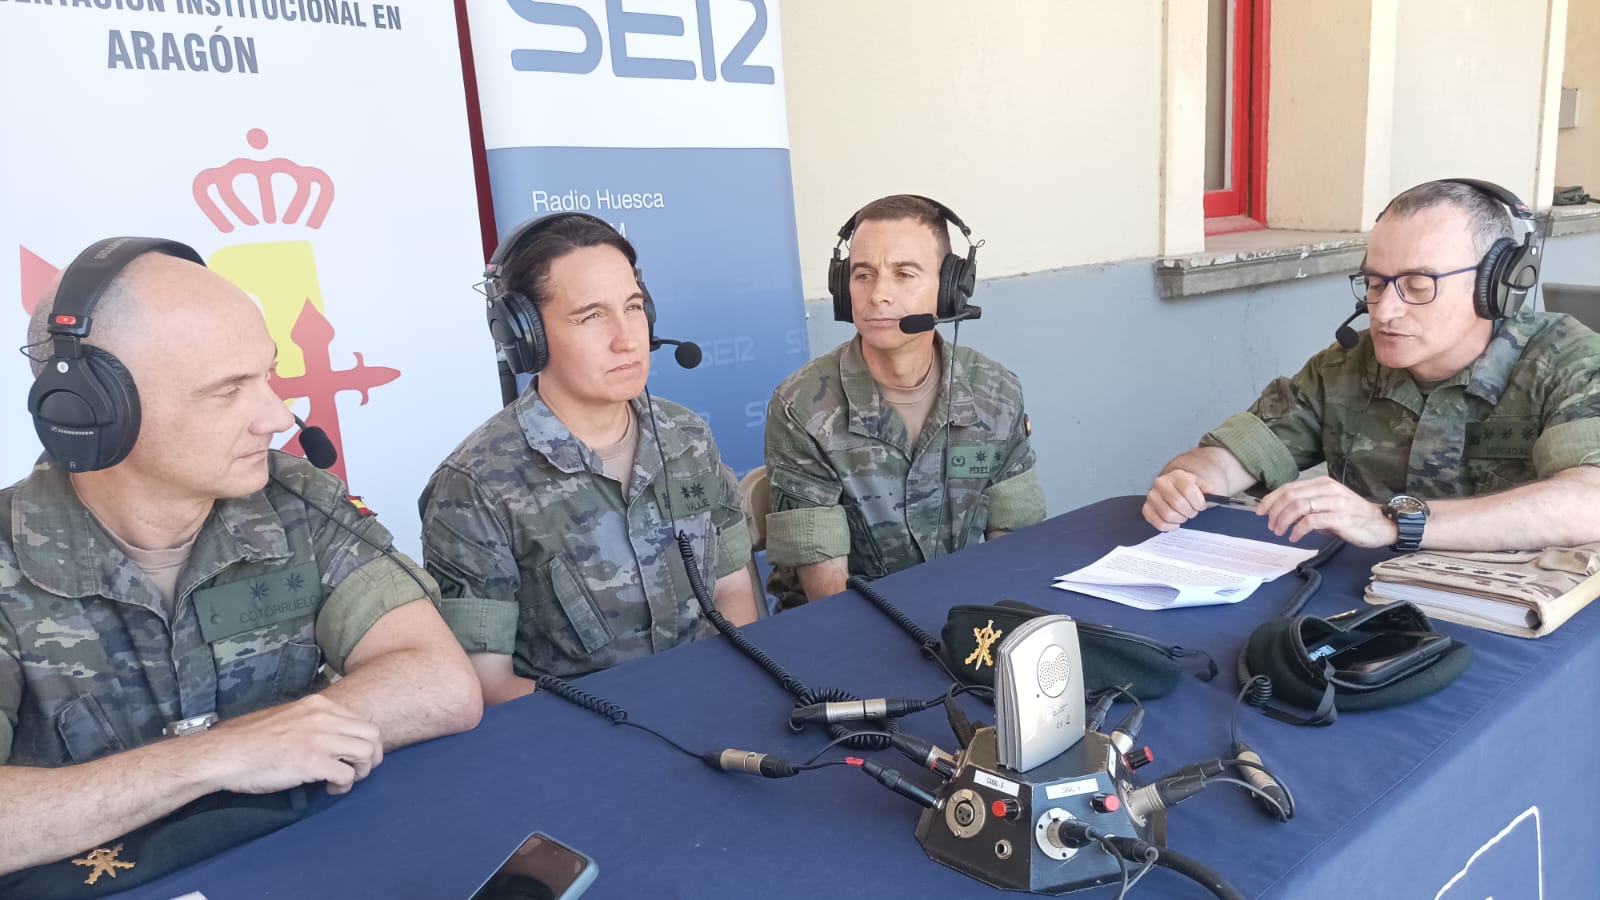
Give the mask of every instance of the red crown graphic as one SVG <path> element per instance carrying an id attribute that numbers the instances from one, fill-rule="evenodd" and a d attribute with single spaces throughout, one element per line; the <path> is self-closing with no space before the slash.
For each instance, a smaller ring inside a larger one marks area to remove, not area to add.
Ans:
<path id="1" fill-rule="evenodd" d="M 301 165 L 282 157 L 265 160 L 254 160 L 241 157 L 215 168 L 202 170 L 192 181 L 193 196 L 201 210 L 218 230 L 226 234 L 235 230 L 235 220 L 246 227 L 279 222 L 277 198 L 273 186 L 274 175 L 287 175 L 293 180 L 294 192 L 281 218 L 283 224 L 297 224 L 310 207 L 303 224 L 312 229 L 320 228 L 333 202 L 334 186 L 331 178 L 321 169 Z M 241 177 L 254 179 L 257 214 L 241 197 L 236 187 Z M 255 127 L 247 133 L 247 141 L 253 149 L 262 150 L 267 146 L 268 136 L 264 130 Z M 224 211 L 232 214 L 232 220 Z"/>

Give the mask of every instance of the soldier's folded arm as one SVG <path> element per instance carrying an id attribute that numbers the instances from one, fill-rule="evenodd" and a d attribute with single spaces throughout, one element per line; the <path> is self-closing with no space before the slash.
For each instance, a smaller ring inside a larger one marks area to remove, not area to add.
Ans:
<path id="1" fill-rule="evenodd" d="M 483 703 L 492 705 L 532 693 L 536 688 L 534 680 L 515 674 L 513 664 L 519 607 L 516 595 L 522 581 L 507 526 L 497 506 L 471 475 L 447 464 L 436 471 L 419 499 L 425 567 L 440 585 L 440 612 L 459 646 L 465 650 L 480 686 Z"/>
<path id="2" fill-rule="evenodd" d="M 1600 541 L 1600 445 L 1583 455 L 1583 462 L 1566 466 L 1537 481 L 1496 493 L 1463 499 L 1429 500 L 1430 513 L 1422 541 L 1422 547 L 1468 551 L 1568 547 Z M 1544 440 L 1542 436 L 1534 451 L 1537 461 Z"/>
<path id="3" fill-rule="evenodd" d="M 767 519 L 767 556 L 774 566 L 793 566 L 809 601 L 843 592 L 847 583 L 850 540 L 848 521 L 840 501 L 844 490 L 838 473 L 823 459 L 813 437 L 794 418 L 789 407 L 776 396 L 769 405 L 765 450 L 772 496 L 772 510 Z"/>
<path id="4" fill-rule="evenodd" d="M 396 561 L 378 557 L 360 566 L 340 583 L 317 617 L 318 639 L 329 665 L 346 676 L 325 691 L 222 722 L 204 733 L 160 740 L 86 762 L 47 768 L 10 763 L 24 684 L 15 633 L 0 616 L 0 798 L 0 834 L 0 874 L 57 860 L 130 832 L 215 791 L 263 794 L 325 781 L 331 793 L 344 793 L 382 761 L 384 749 L 475 726 L 482 706 L 463 654 L 420 587 L 402 574 Z M 361 595 L 375 590 L 388 592 L 386 601 L 376 607 Z"/>

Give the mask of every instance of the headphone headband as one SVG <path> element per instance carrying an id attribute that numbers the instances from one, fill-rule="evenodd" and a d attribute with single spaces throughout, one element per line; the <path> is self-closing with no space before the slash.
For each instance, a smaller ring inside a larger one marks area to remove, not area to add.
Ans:
<path id="1" fill-rule="evenodd" d="M 1439 181 L 1459 184 L 1471 187 L 1497 200 L 1508 208 L 1514 218 L 1530 221 L 1534 219 L 1534 212 L 1513 193 L 1504 187 L 1484 180 L 1467 178 L 1446 178 Z"/>
<path id="2" fill-rule="evenodd" d="M 581 219 L 597 224 L 623 237 L 611 224 L 596 216 L 580 212 L 560 212 L 527 220 L 520 224 L 497 246 L 486 267 L 484 277 L 499 282 L 502 274 L 501 270 L 507 259 L 517 251 L 523 243 L 533 235 L 559 222 L 569 219 Z"/>
<path id="3" fill-rule="evenodd" d="M 89 335 L 92 325 L 91 314 L 106 291 L 120 273 L 136 259 L 148 253 L 159 253 L 205 265 L 199 254 L 186 244 L 167 239 L 124 236 L 99 240 L 81 251 L 67 267 L 57 288 L 51 318 L 46 331 L 53 337 L 54 356 L 71 359 L 80 356 L 79 342 Z"/>
<path id="4" fill-rule="evenodd" d="M 901 195 L 921 200 L 933 206 L 948 223 L 956 226 L 960 231 L 964 239 L 971 245 L 971 230 L 953 210 L 938 201 L 924 195 L 907 194 Z M 860 210 L 857 210 L 838 231 L 838 245 L 849 240 L 857 226 Z"/>

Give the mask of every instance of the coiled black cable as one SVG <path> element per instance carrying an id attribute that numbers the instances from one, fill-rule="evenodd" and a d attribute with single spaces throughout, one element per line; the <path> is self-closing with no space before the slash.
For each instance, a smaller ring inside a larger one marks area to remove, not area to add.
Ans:
<path id="1" fill-rule="evenodd" d="M 1273 685 L 1270 677 L 1263 675 L 1255 675 L 1241 688 L 1241 695 L 1243 702 L 1256 707 L 1264 707 L 1271 700 L 1273 693 Z M 1233 723 L 1231 729 L 1232 738 L 1237 741 L 1237 724 L 1239 707 L 1236 703 L 1233 715 Z"/>
<path id="2" fill-rule="evenodd" d="M 965 681 L 959 674 L 951 670 L 940 652 L 940 641 L 918 625 L 908 616 L 874 588 L 867 580 L 859 576 L 851 576 L 846 580 L 847 588 L 855 591 L 884 613 L 918 643 L 923 655 L 937 663 L 951 680 L 960 683 Z M 994 691 L 986 686 L 975 684 L 973 692 L 991 699 Z"/>
<path id="3" fill-rule="evenodd" d="M 645 732 L 683 753 L 699 760 L 705 755 L 688 748 L 652 728 L 629 721 L 628 714 L 620 705 L 596 696 L 554 675 L 540 675 L 535 680 L 539 690 L 554 694 L 580 707 L 597 713 L 607 718 L 615 725 L 631 727 Z"/>
<path id="4" fill-rule="evenodd" d="M 891 618 L 919 644 L 924 655 L 930 658 L 936 658 L 938 654 L 939 640 L 923 629 L 872 587 L 866 579 L 859 576 L 848 576 L 846 587 L 855 591 Z"/>
<path id="5" fill-rule="evenodd" d="M 787 693 L 796 698 L 796 707 L 828 702 L 847 702 L 861 699 L 845 691 L 832 688 L 814 689 L 786 670 L 781 664 L 751 641 L 718 611 L 700 573 L 692 544 L 686 533 L 679 531 L 676 538 L 680 555 L 683 560 L 691 589 L 705 616 L 732 644 L 771 675 Z M 843 723 L 828 724 L 829 734 L 854 750 L 882 750 L 891 747 L 889 740 L 876 732 L 898 732 L 898 726 L 891 719 L 874 728 L 863 728 Z M 791 719 L 790 728 L 798 734 L 804 728 Z"/>

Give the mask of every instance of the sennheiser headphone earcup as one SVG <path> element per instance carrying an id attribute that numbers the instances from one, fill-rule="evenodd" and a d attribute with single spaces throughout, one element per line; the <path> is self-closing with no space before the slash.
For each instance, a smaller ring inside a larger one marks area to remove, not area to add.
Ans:
<path id="1" fill-rule="evenodd" d="M 853 323 L 853 310 L 848 281 L 848 259 L 841 256 L 839 248 L 836 246 L 829 264 L 828 277 L 828 287 L 833 302 L 834 318 L 836 322 Z"/>
<path id="2" fill-rule="evenodd" d="M 1476 271 L 1474 294 L 1474 307 L 1478 317 L 1492 321 L 1506 317 L 1506 295 L 1510 292 L 1504 279 L 1509 273 L 1509 264 L 1517 254 L 1515 242 L 1508 238 L 1499 238 L 1485 254 Z"/>
<path id="3" fill-rule="evenodd" d="M 142 415 L 137 389 L 127 368 L 114 355 L 98 347 L 82 345 L 79 359 L 53 358 L 31 387 L 27 403 L 37 434 L 47 454 L 72 472 L 91 472 L 112 467 L 127 457 L 137 440 Z"/>
<path id="4" fill-rule="evenodd" d="M 522 293 L 508 292 L 493 298 L 488 305 L 488 325 L 493 338 L 512 371 L 521 374 L 538 374 L 548 363 L 549 354 L 541 317 L 535 304 Z"/>

